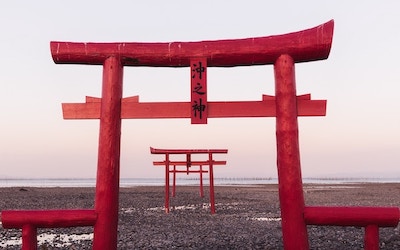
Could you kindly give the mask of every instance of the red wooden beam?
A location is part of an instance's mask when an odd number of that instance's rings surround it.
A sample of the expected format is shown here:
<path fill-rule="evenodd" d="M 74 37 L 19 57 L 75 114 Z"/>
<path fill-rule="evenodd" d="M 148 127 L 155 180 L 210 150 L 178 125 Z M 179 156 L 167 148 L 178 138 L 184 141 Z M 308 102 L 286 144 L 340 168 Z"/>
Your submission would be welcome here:
<path fill-rule="evenodd" d="M 188 173 L 186 174 L 193 173 L 208 173 L 208 171 L 204 170 L 169 170 L 170 173 Z"/>
<path fill-rule="evenodd" d="M 150 102 L 140 103 L 138 96 L 122 98 L 121 119 L 167 118 L 191 118 L 191 102 Z M 239 117 L 276 117 L 276 106 L 275 97 L 263 95 L 263 101 L 243 101 L 221 102 L 208 102 L 208 118 Z M 101 108 L 100 98 L 86 97 L 86 103 L 66 103 L 62 104 L 63 114 L 64 119 L 100 119 L 100 106 Z M 297 102 L 298 116 L 326 116 L 326 100 L 310 100 L 310 94 L 297 96 Z"/>
<path fill-rule="evenodd" d="M 356 226 L 365 227 L 369 225 L 376 225 L 380 227 L 395 227 L 399 224 L 400 216 L 399 208 L 395 207 L 306 207 L 304 210 L 304 216 L 305 220 L 308 225 L 320 225 L 343 226 Z"/>
<path fill-rule="evenodd" d="M 379 250 L 379 227 L 395 227 L 399 224 L 400 216 L 400 209 L 396 207 L 305 207 L 304 212 L 304 217 L 306 224 L 311 225 L 340 226 L 357 226 L 365 228 L 364 247 L 365 250 Z"/>
<path fill-rule="evenodd" d="M 281 35 L 231 40 L 221 40 L 194 42 L 149 43 L 96 43 L 50 42 L 52 56 L 55 63 L 78 64 L 93 64 L 102 65 L 106 58 L 113 56 L 120 58 L 123 64 L 129 66 L 182 67 L 189 67 L 191 58 L 199 57 L 203 57 L 207 58 L 208 67 L 224 67 L 273 64 L 280 55 L 285 54 L 289 54 L 293 59 L 295 63 L 300 62 L 320 60 L 327 58 L 330 51 L 333 35 L 334 21 L 332 20 L 316 27 L 296 32 Z"/>
<path fill-rule="evenodd" d="M 7 210 L 1 212 L 1 220 L 3 228 L 21 228 L 26 224 L 32 225 L 36 228 L 45 228 L 68 227 L 88 226 L 92 226 L 96 223 L 97 217 L 97 213 L 93 210 Z"/>
<path fill-rule="evenodd" d="M 7 211 L 2 211 L 1 218 L 3 228 L 17 228 L 22 229 L 22 250 L 33 250 L 37 249 L 37 228 L 62 228 L 69 227 L 92 226 L 96 225 L 97 217 L 97 213 L 93 210 L 9 210 Z"/>
<path fill-rule="evenodd" d="M 195 154 L 200 154 L 217 153 L 221 153 L 225 154 L 229 152 L 228 151 L 227 149 L 158 149 L 150 147 L 150 150 L 151 154 L 188 154 L 186 153 Z M 204 162 L 208 162 L 210 161 L 206 161 Z"/>
<path fill-rule="evenodd" d="M 171 161 L 170 160 L 169 165 L 174 166 L 186 166 L 189 164 L 185 161 Z M 208 161 L 191 161 L 190 163 L 193 167 L 193 165 L 198 166 L 204 165 L 208 165 L 211 163 Z M 163 161 L 156 161 L 152 163 L 154 164 L 152 165 L 159 166 L 165 166 L 167 162 Z M 217 161 L 213 160 L 212 164 L 215 165 L 226 165 L 226 161 Z"/>

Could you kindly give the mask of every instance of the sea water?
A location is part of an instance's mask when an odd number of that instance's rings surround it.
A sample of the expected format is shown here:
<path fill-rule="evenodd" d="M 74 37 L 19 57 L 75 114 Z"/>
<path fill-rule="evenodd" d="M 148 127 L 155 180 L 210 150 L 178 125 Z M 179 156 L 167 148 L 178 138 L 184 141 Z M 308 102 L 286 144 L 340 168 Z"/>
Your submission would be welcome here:
<path fill-rule="evenodd" d="M 95 178 L 34 178 L 30 179 L 26 178 L 0 178 L 0 187 L 95 187 L 96 183 Z M 400 178 L 303 178 L 303 183 L 324 184 L 335 184 L 358 183 L 400 183 Z M 278 184 L 278 178 L 214 178 L 214 185 L 218 186 L 237 185 L 249 185 L 272 184 Z M 165 186 L 165 178 L 120 178 L 120 187 L 149 186 Z M 176 178 L 176 185 L 199 185 L 199 178 Z M 203 181 L 204 185 L 209 185 L 209 179 L 204 177 Z M 170 184 L 172 184 L 172 177 L 170 180 Z"/>

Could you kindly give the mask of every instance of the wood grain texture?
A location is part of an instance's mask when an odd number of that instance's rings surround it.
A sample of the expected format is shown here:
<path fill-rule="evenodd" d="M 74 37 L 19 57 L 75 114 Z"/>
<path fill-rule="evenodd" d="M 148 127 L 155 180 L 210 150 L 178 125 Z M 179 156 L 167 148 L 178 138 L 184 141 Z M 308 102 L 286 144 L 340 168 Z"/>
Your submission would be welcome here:
<path fill-rule="evenodd" d="M 106 58 L 113 56 L 120 58 L 123 64 L 127 66 L 181 67 L 190 67 L 190 58 L 203 57 L 207 58 L 208 67 L 224 67 L 258 65 L 273 64 L 280 55 L 285 54 L 289 54 L 293 59 L 295 63 L 302 62 L 320 60 L 326 59 L 329 55 L 331 47 L 333 34 L 334 21 L 332 20 L 316 27 L 296 32 L 286 34 L 242 39 L 191 42 L 147 43 L 122 43 L 90 43 L 66 42 L 52 41 L 50 44 L 52 57 L 55 63 L 74 64 L 93 64 L 102 65 Z"/>

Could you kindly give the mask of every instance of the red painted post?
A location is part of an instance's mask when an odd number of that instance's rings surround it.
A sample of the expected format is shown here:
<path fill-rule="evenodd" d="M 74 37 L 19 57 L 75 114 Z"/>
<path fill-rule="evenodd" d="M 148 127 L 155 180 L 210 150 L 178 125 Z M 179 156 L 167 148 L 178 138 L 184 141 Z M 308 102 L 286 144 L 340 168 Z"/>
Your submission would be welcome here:
<path fill-rule="evenodd" d="M 202 165 L 199 166 L 200 170 L 200 197 L 202 197 L 203 199 L 204 195 L 203 180 L 203 170 Z"/>
<path fill-rule="evenodd" d="M 215 204 L 214 189 L 214 185 L 213 168 L 213 159 L 211 151 L 209 154 L 209 173 L 210 191 L 210 200 L 211 210 L 211 214 L 215 214 Z"/>
<path fill-rule="evenodd" d="M 98 153 L 98 162 L 96 186 L 95 209 L 98 215 L 98 219 L 94 227 L 94 232 L 93 249 L 98 250 L 109 249 L 107 250 L 117 249 L 118 210 L 119 198 L 120 153 L 121 119 L 121 107 L 122 91 L 123 67 L 119 58 L 113 57 L 109 57 L 104 61 L 103 68 L 103 78 L 101 103 L 100 126 L 99 144 Z"/>
<path fill-rule="evenodd" d="M 22 250 L 36 250 L 37 248 L 37 228 L 33 225 L 29 224 L 25 224 L 22 228 Z"/>
<path fill-rule="evenodd" d="M 173 186 L 172 193 L 172 197 L 175 197 L 176 191 L 176 165 L 174 165 L 173 168 L 174 172 L 173 173 Z"/>
<path fill-rule="evenodd" d="M 170 154 L 166 153 L 165 168 L 166 166 L 165 175 L 165 212 L 168 213 L 169 213 L 169 184 L 170 186 L 169 179 L 169 160 L 169 155 Z"/>
<path fill-rule="evenodd" d="M 187 175 L 189 175 L 190 168 L 192 164 L 191 161 L 191 155 L 192 154 L 188 153 L 186 155 L 186 167 Z"/>
<path fill-rule="evenodd" d="M 274 65 L 276 101 L 276 126 L 277 148 L 277 162 L 279 185 L 279 194 L 281 210 L 283 241 L 285 250 L 298 250 L 309 249 L 307 230 L 303 216 L 304 202 L 300 162 L 300 158 L 298 137 L 297 104 L 294 61 L 291 56 L 285 54 L 278 57 Z"/>
<path fill-rule="evenodd" d="M 379 229 L 378 225 L 367 225 L 365 228 L 364 248 L 366 250 L 379 250 Z"/>

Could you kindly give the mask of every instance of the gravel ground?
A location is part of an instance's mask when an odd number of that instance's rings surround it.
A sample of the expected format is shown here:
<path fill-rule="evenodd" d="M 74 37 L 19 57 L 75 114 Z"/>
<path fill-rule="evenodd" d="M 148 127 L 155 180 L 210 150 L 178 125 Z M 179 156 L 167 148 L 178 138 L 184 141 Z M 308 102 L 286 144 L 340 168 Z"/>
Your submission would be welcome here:
<path fill-rule="evenodd" d="M 204 198 L 199 197 L 199 187 L 177 186 L 177 196 L 170 199 L 171 209 L 169 214 L 164 213 L 164 187 L 142 187 L 120 188 L 120 207 L 118 232 L 119 238 L 118 249 L 283 249 L 278 193 L 277 185 L 263 185 L 261 186 L 233 186 L 229 187 L 219 186 L 215 187 L 216 214 L 211 215 L 207 187 Z M 352 206 L 391 206 L 400 207 L 400 184 L 391 184 L 304 185 L 305 205 Z M 0 210 L 17 209 L 52 209 L 93 208 L 94 188 L 14 188 L 0 188 Z M 308 226 L 310 249 L 363 249 L 364 229 L 355 227 Z M 56 237 L 39 244 L 39 249 L 91 249 L 92 240 L 71 240 L 67 243 L 63 236 L 89 235 L 94 231 L 89 226 L 80 228 L 54 229 L 39 229 L 37 234 L 56 235 Z M 380 249 L 400 249 L 400 225 L 395 228 L 380 228 Z M 22 236 L 20 230 L 0 228 L 0 245 L 5 249 L 20 249 L 21 245 L 3 246 L 12 239 Z"/>

